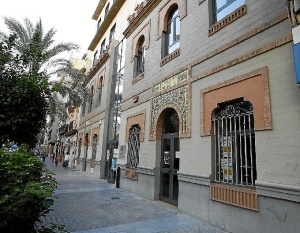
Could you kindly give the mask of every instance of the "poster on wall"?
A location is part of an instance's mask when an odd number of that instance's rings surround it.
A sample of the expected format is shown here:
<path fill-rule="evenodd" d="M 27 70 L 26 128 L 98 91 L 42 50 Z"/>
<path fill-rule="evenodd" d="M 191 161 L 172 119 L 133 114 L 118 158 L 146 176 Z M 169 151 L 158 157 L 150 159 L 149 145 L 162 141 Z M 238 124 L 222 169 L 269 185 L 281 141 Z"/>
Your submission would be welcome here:
<path fill-rule="evenodd" d="M 113 157 L 116 158 L 118 157 L 119 153 L 119 149 L 114 149 L 113 153 Z"/>
<path fill-rule="evenodd" d="M 227 137 L 224 137 L 221 143 L 221 148 L 223 152 L 223 155 L 221 159 L 221 167 L 223 171 L 223 176 L 224 180 L 228 182 L 232 182 L 233 178 L 232 152 L 232 142 L 231 138 Z"/>
<path fill-rule="evenodd" d="M 164 154 L 164 164 L 165 164 L 169 165 L 170 159 L 170 151 L 165 151 Z"/>

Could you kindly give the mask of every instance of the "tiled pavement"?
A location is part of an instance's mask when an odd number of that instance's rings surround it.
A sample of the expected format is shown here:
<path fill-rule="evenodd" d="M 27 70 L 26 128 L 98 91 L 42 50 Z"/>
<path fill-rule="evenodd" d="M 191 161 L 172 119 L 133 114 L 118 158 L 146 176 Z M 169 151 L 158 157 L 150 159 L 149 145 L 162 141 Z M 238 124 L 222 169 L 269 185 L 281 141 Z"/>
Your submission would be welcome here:
<path fill-rule="evenodd" d="M 207 233 L 224 233 L 221 230 L 203 223 L 181 212 L 176 208 L 171 207 L 157 201 L 151 201 L 143 198 L 128 191 L 116 188 L 103 180 L 87 177 L 85 173 L 75 169 L 69 168 L 65 170 L 60 162 L 56 168 L 49 157 L 46 161 L 47 168 L 56 174 L 55 176 L 60 185 L 56 191 L 56 196 L 59 198 L 55 200 L 52 210 L 44 220 L 47 223 L 64 224 L 68 231 L 79 233 L 155 233 L 196 233 L 200 232 Z"/>

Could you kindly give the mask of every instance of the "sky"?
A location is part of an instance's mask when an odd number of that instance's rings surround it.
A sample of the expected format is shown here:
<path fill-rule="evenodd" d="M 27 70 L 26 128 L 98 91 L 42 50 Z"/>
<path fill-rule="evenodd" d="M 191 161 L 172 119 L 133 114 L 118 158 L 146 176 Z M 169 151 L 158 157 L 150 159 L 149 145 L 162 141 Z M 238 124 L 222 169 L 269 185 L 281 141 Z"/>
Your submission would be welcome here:
<path fill-rule="evenodd" d="M 96 21 L 92 19 L 93 14 L 98 4 L 99 0 L 5 0 L 7 1 L 2 0 L 0 8 L 0 30 L 3 31 L 8 32 L 6 25 L 4 23 L 3 17 L 12 17 L 23 23 L 23 19 L 27 17 L 31 22 L 36 23 L 41 17 L 44 27 L 44 31 L 47 31 L 53 28 L 57 31 L 54 37 L 55 43 L 62 42 L 72 42 L 78 44 L 81 48 L 79 52 L 72 54 L 64 55 L 69 57 L 71 56 L 82 57 L 86 51 L 96 32 Z"/>

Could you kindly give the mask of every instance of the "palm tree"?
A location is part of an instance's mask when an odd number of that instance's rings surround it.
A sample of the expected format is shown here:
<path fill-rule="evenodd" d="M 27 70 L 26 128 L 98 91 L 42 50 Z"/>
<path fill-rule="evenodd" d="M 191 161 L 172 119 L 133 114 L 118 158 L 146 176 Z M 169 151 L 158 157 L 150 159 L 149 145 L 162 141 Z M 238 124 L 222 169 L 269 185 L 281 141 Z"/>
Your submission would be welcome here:
<path fill-rule="evenodd" d="M 67 63 L 67 59 L 59 58 L 57 55 L 70 51 L 79 49 L 79 46 L 73 43 L 62 43 L 54 44 L 54 40 L 53 38 L 57 31 L 53 28 L 46 32 L 44 32 L 43 24 L 40 18 L 35 25 L 27 18 L 25 18 L 24 21 L 25 26 L 15 19 L 10 17 L 4 17 L 4 22 L 9 30 L 9 34 L 8 34 L 0 30 L 0 40 L 4 40 L 9 38 L 9 35 L 14 34 L 17 36 L 16 45 L 16 49 L 18 53 L 25 56 L 28 52 L 33 50 L 36 56 L 28 59 L 31 61 L 30 67 L 30 71 L 35 72 L 41 72 L 53 68 L 52 73 L 55 73 L 55 69 L 58 67 L 63 66 Z"/>
<path fill-rule="evenodd" d="M 84 82 L 85 78 L 84 74 L 72 68 L 70 62 L 67 60 L 58 56 L 64 52 L 76 50 L 80 47 L 78 45 L 71 43 L 62 43 L 54 44 L 54 40 L 53 38 L 56 32 L 53 28 L 46 32 L 45 33 L 41 18 L 35 25 L 27 18 L 24 19 L 24 25 L 15 19 L 8 17 L 4 17 L 4 22 L 9 30 L 9 34 L 0 31 L 0 40 L 6 40 L 12 34 L 16 35 L 15 47 L 18 53 L 27 59 L 29 66 L 29 72 L 35 73 L 39 73 L 43 72 L 45 78 L 48 82 L 51 75 L 56 75 L 69 77 L 68 82 L 56 83 L 58 82 L 52 82 L 53 92 L 48 94 L 49 114 L 52 119 L 56 115 L 65 115 L 65 107 L 76 105 L 77 107 L 81 102 L 81 96 L 83 91 L 83 87 L 82 83 Z M 58 91 L 63 98 L 58 98 L 54 91 Z M 58 86 L 60 88 L 54 88 Z"/>

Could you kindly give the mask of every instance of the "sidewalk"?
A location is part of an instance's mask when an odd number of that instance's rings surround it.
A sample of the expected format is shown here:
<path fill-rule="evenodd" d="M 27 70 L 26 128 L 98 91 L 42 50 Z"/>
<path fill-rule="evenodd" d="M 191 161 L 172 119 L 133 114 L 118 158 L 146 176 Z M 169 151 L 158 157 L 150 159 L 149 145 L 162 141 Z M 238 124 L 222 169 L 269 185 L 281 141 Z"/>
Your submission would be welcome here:
<path fill-rule="evenodd" d="M 223 231 L 203 223 L 195 219 L 180 212 L 177 208 L 166 205 L 158 201 L 151 201 L 143 198 L 128 191 L 116 188 L 114 185 L 108 184 L 105 180 L 95 179 L 86 176 L 84 172 L 72 168 L 64 169 L 61 162 L 56 168 L 50 157 L 46 161 L 47 168 L 54 173 L 59 185 L 56 194 L 59 198 L 55 200 L 52 210 L 47 216 L 44 221 L 48 223 L 64 224 L 69 232 L 80 233 L 115 233 L 120 232 L 125 233 L 196 233 L 200 232 L 207 233 L 223 233 Z"/>

